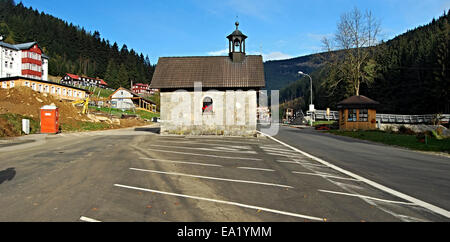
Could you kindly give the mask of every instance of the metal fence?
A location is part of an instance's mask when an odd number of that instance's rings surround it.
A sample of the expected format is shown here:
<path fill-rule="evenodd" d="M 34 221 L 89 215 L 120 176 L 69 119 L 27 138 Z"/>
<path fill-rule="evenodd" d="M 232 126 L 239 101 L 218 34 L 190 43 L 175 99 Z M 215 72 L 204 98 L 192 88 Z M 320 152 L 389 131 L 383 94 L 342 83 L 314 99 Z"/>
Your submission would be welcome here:
<path fill-rule="evenodd" d="M 402 124 L 420 124 L 431 123 L 435 120 L 437 116 L 433 114 L 425 115 L 407 115 L 385 114 L 377 114 L 377 122 L 381 121 L 381 123 Z M 331 111 L 329 116 L 326 111 L 322 110 L 317 110 L 314 112 L 307 111 L 307 115 L 309 116 L 313 115 L 314 120 L 332 120 L 339 121 L 339 111 Z M 450 114 L 443 114 L 439 116 L 440 121 L 447 124 L 450 120 Z"/>

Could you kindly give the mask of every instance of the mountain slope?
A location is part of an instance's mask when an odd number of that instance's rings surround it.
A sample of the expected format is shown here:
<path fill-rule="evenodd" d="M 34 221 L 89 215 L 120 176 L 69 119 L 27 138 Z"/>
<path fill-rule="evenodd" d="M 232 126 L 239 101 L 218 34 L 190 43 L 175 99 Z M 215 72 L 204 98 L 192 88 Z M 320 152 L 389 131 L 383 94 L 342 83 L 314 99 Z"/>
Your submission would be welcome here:
<path fill-rule="evenodd" d="M 314 54 L 312 55 L 304 56 L 286 60 L 269 61 L 264 63 L 266 83 L 266 90 L 280 90 L 285 87 L 295 82 L 301 78 L 298 73 L 300 71 L 307 73 L 311 73 L 324 65 L 324 61 L 323 54 Z"/>

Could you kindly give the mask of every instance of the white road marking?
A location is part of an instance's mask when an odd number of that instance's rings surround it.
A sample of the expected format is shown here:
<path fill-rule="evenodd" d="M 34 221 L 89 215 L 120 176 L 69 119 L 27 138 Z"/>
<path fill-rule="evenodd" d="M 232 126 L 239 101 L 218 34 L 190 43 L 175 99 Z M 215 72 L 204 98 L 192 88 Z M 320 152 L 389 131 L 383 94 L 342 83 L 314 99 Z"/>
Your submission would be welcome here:
<path fill-rule="evenodd" d="M 142 169 L 134 168 L 130 168 L 130 170 L 140 171 L 144 172 L 162 174 L 168 175 L 181 176 L 197 178 L 213 180 L 227 181 L 230 182 L 243 183 L 261 185 L 278 187 L 287 188 L 295 188 L 291 186 L 289 186 L 276 184 L 270 183 L 259 182 L 242 180 L 238 180 L 222 178 L 212 177 L 202 176 L 187 174 L 170 172 L 166 172 L 151 170 Z"/>
<path fill-rule="evenodd" d="M 268 169 L 259 168 L 247 167 L 236 167 L 239 169 L 253 170 L 264 171 L 274 172 L 276 170 Z"/>
<path fill-rule="evenodd" d="M 101 221 L 89 218 L 82 216 L 79 220 L 86 222 L 101 222 Z"/>
<path fill-rule="evenodd" d="M 298 164 L 298 162 L 292 161 L 276 160 L 278 161 L 276 162 L 283 163 Z"/>
<path fill-rule="evenodd" d="M 347 178 L 335 176 L 327 174 L 317 173 L 312 173 L 300 172 L 294 171 L 291 173 L 306 175 L 318 176 L 326 178 L 330 178 L 337 179 L 345 180 L 358 181 L 358 180 L 351 178 Z"/>
<path fill-rule="evenodd" d="M 190 162 L 176 161 L 168 160 L 164 160 L 148 158 L 141 158 L 139 159 L 145 160 L 149 160 L 158 162 L 173 163 L 182 164 L 195 165 L 204 166 L 219 167 L 223 167 L 222 165 L 212 164 L 202 163 Z"/>
<path fill-rule="evenodd" d="M 266 208 L 239 203 L 214 199 L 200 197 L 174 193 L 167 192 L 149 189 L 142 188 L 123 185 L 117 184 L 113 186 L 124 188 L 142 191 L 155 193 L 172 196 L 187 198 L 205 201 L 223 204 L 236 206 L 250 209 L 259 210 L 272 213 L 278 214 L 295 217 L 311 220 L 316 221 L 325 221 L 323 220 L 325 219 L 316 217 L 299 214 L 288 212 L 282 211 Z"/>
<path fill-rule="evenodd" d="M 224 146 L 216 145 L 213 149 L 229 151 L 243 151 L 244 149 L 248 151 L 250 151 L 251 150 L 255 155 L 255 152 L 249 148 L 245 148 L 237 146 Z"/>
<path fill-rule="evenodd" d="M 371 186 L 383 191 L 400 198 L 407 201 L 414 203 L 418 205 L 450 219 L 450 212 L 446 210 L 431 204 L 415 198 L 382 185 L 343 169 L 312 155 L 298 149 L 285 143 L 274 138 L 266 135 L 259 131 L 260 134 L 264 135 L 278 143 L 279 143 L 299 153 L 317 161 L 320 163 L 325 165 L 346 175 L 354 178 Z"/>
<path fill-rule="evenodd" d="M 182 142 L 175 142 L 177 144 L 185 144 L 196 145 L 194 144 L 209 146 L 222 147 L 223 149 L 227 149 L 224 147 L 237 148 L 238 148 L 242 150 L 251 150 L 253 149 L 249 146 L 238 146 L 230 144 L 226 144 L 208 143 L 204 143 L 193 141 L 184 141 Z M 168 143 L 173 144 L 174 142 L 175 141 L 158 141 L 158 143 Z"/>
<path fill-rule="evenodd" d="M 301 163 L 303 162 L 299 163 L 304 166 L 312 167 L 316 167 L 329 168 L 327 166 L 319 165 L 308 163 Z"/>
<path fill-rule="evenodd" d="M 221 150 L 205 148 L 189 147 L 173 146 L 155 145 L 149 145 L 147 146 L 154 147 L 171 148 L 182 149 L 186 149 L 203 151 L 220 152 L 234 153 L 251 154 L 258 154 L 254 151 L 244 151 L 236 149 L 229 151 L 231 150 Z"/>
<path fill-rule="evenodd" d="M 409 205 L 418 206 L 417 204 L 413 203 L 404 202 L 388 200 L 376 198 L 373 197 L 356 194 L 346 193 L 332 191 L 324 190 L 318 190 L 321 192 L 335 194 L 349 196 L 355 197 L 364 198 L 376 201 L 380 201 L 383 202 L 396 204 Z"/>
<path fill-rule="evenodd" d="M 307 162 L 291 161 L 277 160 L 277 162 L 281 163 L 285 163 L 296 164 L 304 166 L 322 167 L 327 167 L 328 169 L 328 166 L 320 165 L 316 164 L 312 164 Z"/>
<path fill-rule="evenodd" d="M 298 156 L 292 155 L 283 154 L 279 153 L 267 152 L 267 154 L 275 156 L 281 156 L 291 158 L 298 158 Z"/>
<path fill-rule="evenodd" d="M 266 151 L 279 152 L 292 152 L 292 150 L 280 149 L 276 148 L 264 147 L 259 147 L 262 149 Z"/>
<path fill-rule="evenodd" d="M 249 142 L 233 141 L 219 140 L 215 140 L 199 139 L 193 139 L 194 142 L 199 142 L 203 141 L 210 142 L 217 142 L 222 143 L 220 142 L 227 143 L 240 144 L 257 145 L 261 143 L 256 142 Z"/>
<path fill-rule="evenodd" d="M 160 150 L 152 149 L 151 151 L 161 152 L 170 153 L 181 154 L 198 156 L 209 157 L 219 158 L 226 159 L 231 159 L 246 160 L 261 161 L 261 159 L 253 158 L 234 157 L 226 156 L 220 156 L 203 154 L 191 153 L 184 152 L 180 152 L 164 150 Z"/>

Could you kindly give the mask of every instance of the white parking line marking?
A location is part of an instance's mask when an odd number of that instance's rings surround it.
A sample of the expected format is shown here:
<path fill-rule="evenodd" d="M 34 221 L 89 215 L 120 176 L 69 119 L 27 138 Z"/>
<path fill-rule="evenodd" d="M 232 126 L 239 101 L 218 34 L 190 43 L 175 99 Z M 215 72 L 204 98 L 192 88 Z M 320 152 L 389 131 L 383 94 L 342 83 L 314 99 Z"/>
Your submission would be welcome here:
<path fill-rule="evenodd" d="M 217 142 L 222 143 L 220 142 L 227 143 L 240 144 L 257 145 L 261 143 L 256 142 L 248 142 L 234 141 L 218 140 L 214 140 L 198 139 L 193 139 L 193 141 L 198 142 L 204 141 L 207 142 Z"/>
<path fill-rule="evenodd" d="M 202 163 L 190 162 L 176 161 L 168 160 L 164 160 L 148 158 L 141 158 L 139 159 L 145 160 L 149 160 L 158 162 L 171 163 L 182 164 L 195 165 L 204 166 L 219 167 L 223 167 L 222 165 L 212 164 Z"/>
<path fill-rule="evenodd" d="M 329 168 L 326 166 L 322 165 L 312 164 L 307 162 L 291 161 L 277 160 L 277 162 L 281 163 L 285 163 L 296 164 L 304 166 L 322 167 L 326 167 Z"/>
<path fill-rule="evenodd" d="M 264 171 L 274 172 L 276 170 L 268 169 L 259 168 L 247 167 L 236 167 L 239 169 L 253 170 Z"/>
<path fill-rule="evenodd" d="M 373 197 L 356 194 L 346 193 L 332 191 L 322 190 L 318 190 L 321 192 L 335 194 L 349 196 L 355 197 L 364 198 L 376 201 L 380 201 L 382 202 L 398 204 L 407 205 L 418 206 L 417 204 L 404 202 L 388 200 L 376 198 Z"/>
<path fill-rule="evenodd" d="M 155 145 L 149 145 L 147 146 L 154 147 L 170 148 L 181 149 L 185 149 L 203 151 L 222 152 L 233 153 L 252 154 L 256 154 L 256 152 L 254 151 L 243 151 L 238 149 L 228 150 L 215 149 L 203 148 L 189 147 L 173 146 Z"/>
<path fill-rule="evenodd" d="M 291 158 L 298 158 L 298 156 L 292 155 L 283 154 L 279 153 L 267 152 L 267 154 L 275 156 L 281 156 Z"/>
<path fill-rule="evenodd" d="M 276 160 L 278 161 L 276 162 L 283 163 L 298 164 L 298 162 L 292 161 Z"/>
<path fill-rule="evenodd" d="M 226 181 L 230 182 L 243 183 L 260 185 L 271 186 L 286 188 L 295 188 L 291 186 L 277 184 L 269 183 L 257 182 L 253 181 L 239 180 L 230 179 L 222 178 L 211 177 L 194 175 L 179 173 L 170 172 L 166 172 L 151 170 L 142 169 L 134 168 L 130 168 L 130 170 L 140 171 L 144 172 L 162 174 L 168 175 L 181 176 L 197 178 L 215 180 Z"/>
<path fill-rule="evenodd" d="M 262 147 L 260 148 L 266 151 L 279 152 L 287 152 L 291 153 L 293 151 L 291 150 L 282 149 L 274 148 L 266 147 Z"/>
<path fill-rule="evenodd" d="M 149 189 L 140 188 L 136 187 L 129 186 L 117 184 L 113 186 L 124 188 L 142 191 L 155 193 L 172 196 L 187 198 L 205 201 L 223 204 L 236 206 L 250 209 L 259 210 L 272 213 L 278 214 L 295 217 L 311 220 L 316 221 L 325 221 L 323 220 L 325 219 L 316 217 L 299 214 L 288 212 L 282 211 L 266 208 L 239 203 L 220 200 L 200 197 L 174 193 L 167 192 Z"/>
<path fill-rule="evenodd" d="M 427 209 L 446 217 L 450 219 L 450 212 L 446 210 L 431 204 L 415 198 L 382 185 L 343 169 L 312 155 L 309 154 L 296 148 L 276 139 L 270 136 L 266 135 L 259 131 L 260 134 L 264 135 L 278 143 L 283 145 L 308 157 L 317 161 L 320 163 L 325 165 L 346 175 L 354 178 L 371 186 L 383 191 L 407 201 L 409 201 Z"/>
<path fill-rule="evenodd" d="M 82 216 L 79 220 L 86 222 L 101 222 L 101 221 L 89 218 Z"/>
<path fill-rule="evenodd" d="M 243 149 L 246 150 L 251 150 L 251 147 L 249 146 L 238 146 L 231 144 L 226 144 L 208 143 L 204 143 L 193 141 L 184 141 L 180 142 L 175 142 L 177 144 L 194 144 L 210 146 L 224 147 L 237 148 Z M 173 144 L 174 142 L 172 141 L 158 141 L 158 143 L 168 143 Z"/>
<path fill-rule="evenodd" d="M 358 180 L 350 178 L 346 178 L 334 176 L 326 174 L 316 173 L 312 173 L 300 172 L 294 171 L 291 173 L 306 175 L 318 176 L 326 178 L 330 178 L 337 179 L 345 180 L 358 181 Z"/>
<path fill-rule="evenodd" d="M 162 150 L 158 149 L 159 150 L 153 149 L 151 151 L 161 152 L 179 154 L 192 155 L 197 156 L 210 157 L 226 159 L 231 159 L 246 160 L 261 161 L 261 159 L 253 158 L 234 157 L 226 156 L 221 156 L 202 154 L 192 153 L 182 152 L 170 151 L 166 150 Z"/>

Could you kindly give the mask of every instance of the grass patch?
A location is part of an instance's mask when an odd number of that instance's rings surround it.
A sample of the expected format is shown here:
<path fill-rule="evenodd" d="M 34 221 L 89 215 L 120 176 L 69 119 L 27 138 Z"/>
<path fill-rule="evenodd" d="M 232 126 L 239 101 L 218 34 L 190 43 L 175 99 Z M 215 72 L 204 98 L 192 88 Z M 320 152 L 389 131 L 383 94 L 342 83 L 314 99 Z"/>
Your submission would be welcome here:
<path fill-rule="evenodd" d="M 90 107 L 90 111 L 97 111 L 106 113 L 111 114 L 118 117 L 122 116 L 122 114 L 128 115 L 132 115 L 136 114 L 137 115 L 143 119 L 151 120 L 154 117 L 160 117 L 160 114 L 154 113 L 149 112 L 141 110 L 136 110 L 136 112 L 135 112 L 132 110 L 127 110 L 123 111 L 119 109 L 100 107 L 102 108 L 94 107 Z"/>
<path fill-rule="evenodd" d="M 5 114 L 0 114 L 0 137 L 11 137 L 18 136 L 22 135 L 22 119 L 26 119 L 30 120 L 30 134 L 35 134 L 39 132 L 40 130 L 40 123 L 38 119 L 35 119 L 27 116 L 16 114 L 9 113 Z"/>
<path fill-rule="evenodd" d="M 114 91 L 106 89 L 91 87 L 82 87 L 89 91 L 93 92 L 92 98 L 93 97 L 108 98 L 110 95 L 114 93 Z"/>
<path fill-rule="evenodd" d="M 317 122 L 313 122 L 313 126 L 322 125 L 331 125 L 335 123 L 335 121 L 315 121 Z"/>
<path fill-rule="evenodd" d="M 78 132 L 87 131 L 106 130 L 112 128 L 112 125 L 107 123 L 102 123 L 84 122 L 79 122 L 75 124 L 61 124 L 61 132 Z"/>
<path fill-rule="evenodd" d="M 344 131 L 332 130 L 327 132 L 332 134 L 366 140 L 384 144 L 403 147 L 415 150 L 427 151 L 442 152 L 450 153 L 450 140 L 449 138 L 441 140 L 428 136 L 427 139 L 427 144 L 419 142 L 415 135 L 400 134 L 394 133 L 388 133 L 381 131 Z"/>

